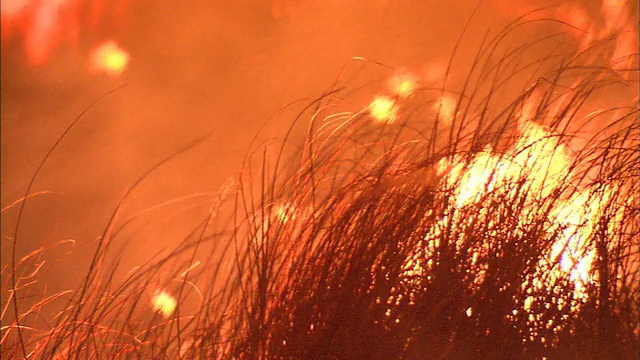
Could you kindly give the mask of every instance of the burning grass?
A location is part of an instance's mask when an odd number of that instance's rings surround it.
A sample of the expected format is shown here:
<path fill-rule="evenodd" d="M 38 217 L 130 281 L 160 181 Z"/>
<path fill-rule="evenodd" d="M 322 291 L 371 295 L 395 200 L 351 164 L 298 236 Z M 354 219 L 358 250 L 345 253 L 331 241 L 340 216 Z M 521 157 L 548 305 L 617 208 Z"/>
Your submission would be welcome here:
<path fill-rule="evenodd" d="M 34 294 L 32 288 L 46 264 L 39 260 L 42 248 L 3 268 L 2 358 L 152 358 L 395 359 L 528 358 L 633 359 L 639 351 L 639 176 L 636 69 L 607 67 L 607 42 L 572 55 L 557 47 L 559 32 L 528 43 L 509 46 L 509 35 L 539 22 L 522 18 L 483 44 L 461 84 L 452 88 L 421 84 L 415 75 L 393 75 L 387 85 L 391 94 L 380 94 L 358 111 L 345 109 L 348 90 L 334 88 L 302 110 L 280 146 L 251 150 L 242 170 L 211 205 L 210 213 L 178 247 L 129 272 L 121 282 L 113 280 L 117 265 L 105 261 L 111 243 L 130 220 L 118 218 L 126 196 L 101 237 L 84 282 L 76 289 L 56 294 Z M 307 135 L 298 147 L 290 135 L 301 125 Z M 25 211 L 26 199 L 5 211 Z M 56 309 L 50 317 L 40 315 L 47 307 Z"/>

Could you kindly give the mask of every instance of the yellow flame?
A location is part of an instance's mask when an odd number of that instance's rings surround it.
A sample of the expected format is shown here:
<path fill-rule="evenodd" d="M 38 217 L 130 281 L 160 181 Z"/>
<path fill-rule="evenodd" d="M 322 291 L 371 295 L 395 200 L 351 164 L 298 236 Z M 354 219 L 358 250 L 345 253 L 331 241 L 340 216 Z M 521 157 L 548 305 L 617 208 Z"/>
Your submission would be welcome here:
<path fill-rule="evenodd" d="M 112 76 L 118 76 L 122 74 L 126 68 L 130 60 L 130 56 L 114 41 L 106 41 L 93 50 L 91 56 L 91 66 L 94 71 L 102 72 Z"/>
<path fill-rule="evenodd" d="M 375 120 L 379 122 L 390 123 L 395 121 L 397 114 L 397 106 L 395 101 L 391 98 L 387 96 L 377 96 L 370 104 L 368 109 L 370 114 Z"/>
<path fill-rule="evenodd" d="M 403 73 L 394 75 L 390 80 L 388 84 L 390 89 L 392 93 L 402 98 L 407 98 L 411 96 L 415 91 L 418 85 L 415 76 L 409 73 Z"/>
<path fill-rule="evenodd" d="M 503 154 L 494 153 L 491 147 L 487 147 L 469 160 L 458 156 L 442 159 L 437 165 L 437 171 L 440 176 L 444 176 L 454 193 L 453 204 L 457 207 L 480 203 L 484 195 L 499 189 L 509 189 L 508 184 L 518 181 L 526 186 L 518 188 L 528 191 L 523 218 L 527 215 L 526 211 L 535 211 L 538 202 L 549 197 L 554 189 L 570 180 L 569 171 L 572 160 L 568 150 L 550 130 L 541 125 L 528 121 L 521 126 L 521 135 L 510 149 Z M 577 192 L 568 198 L 558 199 L 549 216 L 551 221 L 560 228 L 560 236 L 552 246 L 549 256 L 540 263 L 540 270 L 547 273 L 552 279 L 567 276 L 574 286 L 574 294 L 577 299 L 586 298 L 586 285 L 594 279 L 593 266 L 596 254 L 589 242 L 601 213 L 601 208 L 613 197 L 614 189 L 600 189 L 598 194 L 588 191 Z M 546 286 L 540 281 L 534 281 L 534 286 L 540 288 Z M 531 305 L 527 302 L 524 309 Z"/>
<path fill-rule="evenodd" d="M 275 216 L 277 220 L 283 223 L 286 223 L 297 218 L 297 213 L 296 215 L 297 210 L 294 204 L 288 203 L 278 204 L 275 208 Z"/>
<path fill-rule="evenodd" d="M 176 299 L 164 290 L 157 290 L 151 300 L 152 306 L 155 311 L 160 313 L 163 317 L 167 318 L 171 316 L 175 310 L 177 305 Z"/>

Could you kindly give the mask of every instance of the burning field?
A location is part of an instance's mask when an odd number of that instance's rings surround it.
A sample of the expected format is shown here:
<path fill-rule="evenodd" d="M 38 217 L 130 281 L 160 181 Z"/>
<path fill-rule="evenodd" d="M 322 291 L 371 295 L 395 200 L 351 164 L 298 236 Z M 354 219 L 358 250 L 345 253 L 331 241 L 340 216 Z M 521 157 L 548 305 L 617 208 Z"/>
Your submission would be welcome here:
<path fill-rule="evenodd" d="M 215 7 L 228 44 L 201 37 L 203 44 L 226 45 L 236 60 L 216 60 L 217 77 L 201 85 L 198 72 L 164 73 L 166 64 L 200 65 L 210 49 L 184 44 L 194 40 L 170 29 L 181 53 L 154 63 L 161 50 L 144 48 L 141 40 L 103 36 L 107 28 L 120 35 L 145 5 L 130 1 L 3 1 L 3 56 L 3 134 L 2 213 L 2 358 L 59 359 L 112 358 L 183 359 L 634 359 L 640 351 L 640 129 L 638 125 L 638 5 L 620 1 L 566 2 L 556 5 L 534 1 L 452 1 L 453 15 L 427 2 L 275 0 Z M 66 69 L 61 53 L 81 68 L 61 70 L 45 83 L 61 83 L 84 106 L 48 131 L 33 128 L 66 111 L 44 109 L 45 119 L 15 118 L 38 112 L 21 109 L 20 95 L 38 101 L 43 92 L 26 95 L 52 69 Z M 206 124 L 164 109 L 194 107 L 209 115 Z M 267 19 L 251 28 L 271 40 L 252 43 L 241 19 Z M 447 25 L 447 33 L 427 43 L 423 29 Z M 172 101 L 158 89 L 175 85 L 189 94 Z M 118 116 L 143 125 L 131 129 L 111 120 Z M 195 20 L 198 15 L 177 10 L 172 16 Z M 324 48 L 313 36 L 331 36 Z M 417 19 L 428 13 L 433 21 L 426 25 Z M 435 21 L 446 13 L 452 25 Z M 31 143 L 17 135 L 34 132 Z M 154 118 L 153 127 L 138 118 Z M 159 106 L 149 114 L 144 104 Z M 242 140 L 232 132 L 249 132 Z"/>

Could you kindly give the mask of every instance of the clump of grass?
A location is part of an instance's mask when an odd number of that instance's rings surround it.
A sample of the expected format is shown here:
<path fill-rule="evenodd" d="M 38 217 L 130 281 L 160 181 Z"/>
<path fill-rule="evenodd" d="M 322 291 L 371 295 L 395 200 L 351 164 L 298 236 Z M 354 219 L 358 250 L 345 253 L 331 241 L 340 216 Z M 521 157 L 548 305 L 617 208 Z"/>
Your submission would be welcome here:
<path fill-rule="evenodd" d="M 540 22 L 521 18 L 482 45 L 459 86 L 415 86 L 412 93 L 385 97 L 391 104 L 376 114 L 366 105 L 359 111 L 343 111 L 351 94 L 339 84 L 302 110 L 278 148 L 257 146 L 234 181 L 210 205 L 210 213 L 172 252 L 158 255 L 125 276 L 123 281 L 114 281 L 118 262 L 106 262 L 114 240 L 133 219 L 119 219 L 130 194 L 147 176 L 174 156 L 152 167 L 124 197 L 104 231 L 83 284 L 69 292 L 33 296 L 30 289 L 38 275 L 40 249 L 3 270 L 3 320 L 2 337 L 3 357 L 56 358 L 208 358 L 339 359 L 396 358 L 410 359 L 509 358 L 633 358 L 638 352 L 639 267 L 638 226 L 638 110 L 620 97 L 606 98 L 607 111 L 592 112 L 591 106 L 601 106 L 599 94 L 626 91 L 628 73 L 637 76 L 637 69 L 617 70 L 592 64 L 598 48 L 574 55 L 555 47 L 561 32 L 510 47 L 509 37 Z M 43 320 L 39 315 L 43 309 L 57 304 L 58 311 Z M 599 133 L 582 131 L 606 120 Z M 446 94 L 455 108 L 444 109 L 442 96 Z M 301 125 L 306 135 L 300 143 L 294 139 Z M 452 65 L 449 72 L 462 72 Z"/>

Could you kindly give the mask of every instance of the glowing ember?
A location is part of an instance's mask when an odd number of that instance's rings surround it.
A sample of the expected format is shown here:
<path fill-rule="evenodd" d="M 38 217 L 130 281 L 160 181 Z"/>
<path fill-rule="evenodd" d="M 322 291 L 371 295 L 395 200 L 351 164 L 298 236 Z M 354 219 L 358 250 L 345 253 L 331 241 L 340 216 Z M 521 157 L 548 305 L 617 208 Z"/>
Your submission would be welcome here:
<path fill-rule="evenodd" d="M 92 70 L 102 72 L 112 76 L 118 76 L 122 74 L 128 65 L 130 58 L 128 54 L 121 48 L 118 45 L 115 41 L 106 41 L 94 49 L 91 54 L 91 62 L 90 66 Z"/>
<path fill-rule="evenodd" d="M 275 212 L 275 216 L 277 220 L 283 223 L 286 223 L 297 218 L 296 209 L 295 205 L 288 203 L 283 204 L 276 205 Z"/>
<path fill-rule="evenodd" d="M 173 296 L 164 291 L 156 291 L 154 295 L 151 300 L 152 306 L 155 311 L 160 313 L 163 317 L 167 318 L 171 316 L 176 309 L 177 303 Z"/>
<path fill-rule="evenodd" d="M 417 83 L 416 78 L 412 75 L 407 73 L 405 74 L 399 74 L 392 77 L 389 81 L 389 87 L 392 92 L 396 95 L 402 98 L 407 98 L 411 96 L 415 91 L 417 87 Z"/>
<path fill-rule="evenodd" d="M 377 96 L 370 104 L 368 109 L 370 114 L 375 120 L 379 122 L 390 123 L 395 121 L 397 114 L 397 107 L 395 102 L 392 98 L 385 96 Z"/>

